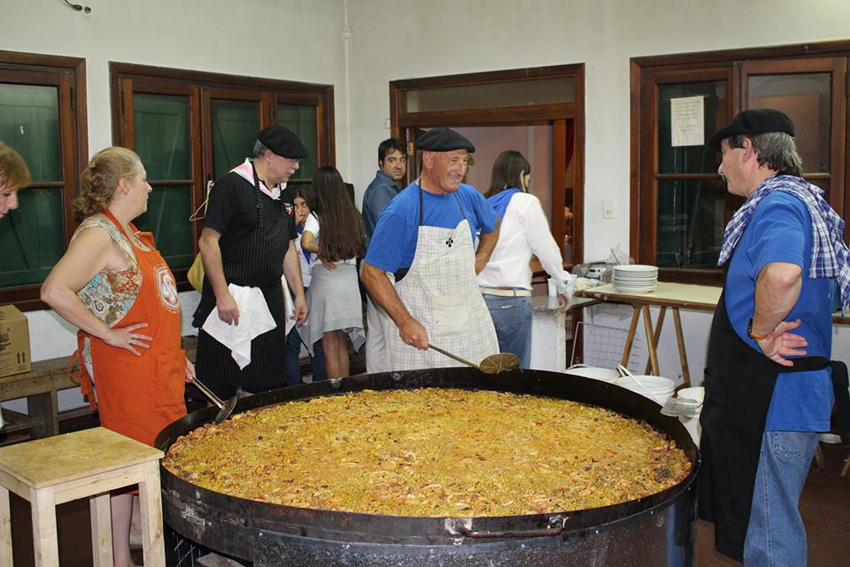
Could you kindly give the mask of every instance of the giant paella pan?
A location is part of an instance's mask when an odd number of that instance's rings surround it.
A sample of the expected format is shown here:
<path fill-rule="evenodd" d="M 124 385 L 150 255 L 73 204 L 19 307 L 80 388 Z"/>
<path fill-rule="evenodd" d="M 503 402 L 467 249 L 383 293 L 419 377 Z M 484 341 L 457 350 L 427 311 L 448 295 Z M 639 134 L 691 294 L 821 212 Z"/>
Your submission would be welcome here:
<path fill-rule="evenodd" d="M 680 421 L 660 415 L 656 403 L 611 384 L 565 374 L 523 370 L 489 377 L 471 369 L 446 368 L 367 375 L 279 390 L 241 400 L 231 420 L 214 427 L 215 408 L 201 409 L 170 425 L 158 437 L 156 446 L 168 452 L 162 471 L 165 522 L 185 536 L 219 552 L 263 566 L 304 565 L 604 565 L 667 566 L 692 565 L 695 524 L 695 481 L 699 465 L 698 451 Z M 578 456 L 562 455 L 557 450 L 577 436 L 593 441 Z M 512 407 L 532 407 L 533 417 L 512 424 Z M 565 429 L 558 415 L 583 423 L 584 433 Z M 633 469 L 643 452 L 649 456 L 649 468 L 641 474 Z M 631 445 L 627 433 L 644 431 L 648 439 Z M 418 465 L 427 478 L 412 477 Z M 335 446 L 348 451 L 340 456 L 331 453 Z M 241 480 L 234 477 L 233 468 L 244 473 Z M 460 408 L 460 418 L 445 409 Z M 624 435 L 610 434 L 619 427 Z"/>

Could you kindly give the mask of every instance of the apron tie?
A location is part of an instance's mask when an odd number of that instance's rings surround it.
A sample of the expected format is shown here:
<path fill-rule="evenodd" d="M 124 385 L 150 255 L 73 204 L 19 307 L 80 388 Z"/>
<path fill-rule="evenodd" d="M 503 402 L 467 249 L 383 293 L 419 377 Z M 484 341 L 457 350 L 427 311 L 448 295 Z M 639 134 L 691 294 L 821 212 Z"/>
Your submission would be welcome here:
<path fill-rule="evenodd" d="M 78 343 L 78 347 L 71 356 L 67 366 L 67 371 L 69 375 L 73 379 L 79 383 L 82 394 L 87 397 L 91 411 L 97 411 L 97 405 L 96 396 L 91 375 L 89 373 L 85 363 L 83 354 L 86 335 L 83 331 L 78 331 L 77 335 Z M 78 366 L 76 375 L 73 370 L 73 365 L 76 360 Z"/>

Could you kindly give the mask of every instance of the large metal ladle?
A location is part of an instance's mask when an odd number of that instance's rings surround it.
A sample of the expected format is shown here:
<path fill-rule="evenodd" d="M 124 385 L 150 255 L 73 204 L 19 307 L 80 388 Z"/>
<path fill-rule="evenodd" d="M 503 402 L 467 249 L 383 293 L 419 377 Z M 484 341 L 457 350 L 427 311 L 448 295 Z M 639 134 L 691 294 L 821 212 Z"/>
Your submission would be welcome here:
<path fill-rule="evenodd" d="M 214 421 L 216 424 L 220 424 L 230 416 L 236 405 L 238 400 L 238 394 L 224 402 L 197 378 L 196 376 L 193 381 L 193 382 L 203 394 L 209 398 L 220 410 L 216 416 Z"/>
<path fill-rule="evenodd" d="M 508 372 L 518 367 L 520 362 L 519 358 L 515 355 L 510 353 L 499 353 L 488 356 L 482 360 L 480 364 L 476 364 L 463 358 L 428 343 L 429 348 L 433 349 L 438 352 L 463 364 L 477 369 L 486 374 L 498 374 Z"/>

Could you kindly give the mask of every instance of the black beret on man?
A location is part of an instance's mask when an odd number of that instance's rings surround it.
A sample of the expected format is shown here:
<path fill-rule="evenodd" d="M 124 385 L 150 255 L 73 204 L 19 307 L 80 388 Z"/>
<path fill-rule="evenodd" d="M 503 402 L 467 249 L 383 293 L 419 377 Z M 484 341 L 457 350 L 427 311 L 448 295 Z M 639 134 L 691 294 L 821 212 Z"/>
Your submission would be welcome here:
<path fill-rule="evenodd" d="M 754 109 L 743 111 L 737 114 L 730 124 L 718 131 L 711 137 L 709 144 L 716 152 L 721 152 L 721 140 L 740 135 L 749 136 L 771 132 L 783 132 L 793 137 L 795 134 L 793 122 L 785 113 L 774 109 Z"/>
<path fill-rule="evenodd" d="M 450 128 L 433 128 L 422 135 L 417 139 L 416 144 L 419 150 L 439 152 L 445 152 L 463 149 L 471 153 L 475 153 L 475 147 L 468 139 Z"/>
<path fill-rule="evenodd" d="M 282 157 L 290 159 L 303 159 L 308 157 L 308 152 L 294 133 L 282 126 L 278 125 L 272 125 L 261 130 L 257 137 L 258 141 L 274 153 Z"/>

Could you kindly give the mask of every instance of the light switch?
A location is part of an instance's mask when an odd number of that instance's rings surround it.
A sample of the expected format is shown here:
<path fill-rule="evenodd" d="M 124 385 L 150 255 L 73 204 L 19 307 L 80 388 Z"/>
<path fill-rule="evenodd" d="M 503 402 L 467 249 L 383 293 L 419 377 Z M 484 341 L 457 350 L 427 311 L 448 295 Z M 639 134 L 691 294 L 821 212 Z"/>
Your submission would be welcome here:
<path fill-rule="evenodd" d="M 603 217 L 606 219 L 615 219 L 615 209 L 613 200 L 603 200 Z"/>

